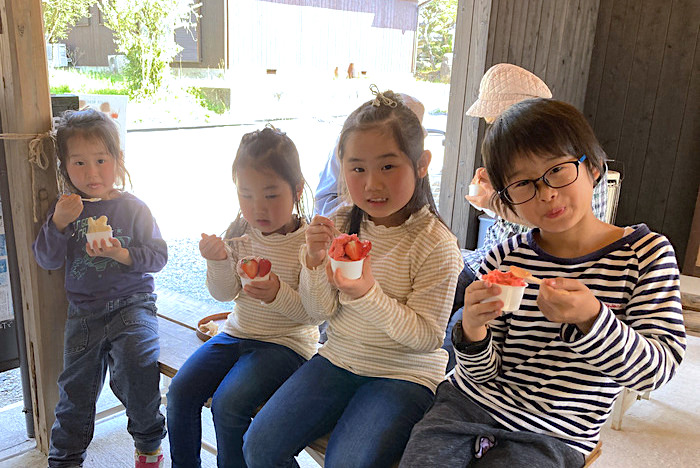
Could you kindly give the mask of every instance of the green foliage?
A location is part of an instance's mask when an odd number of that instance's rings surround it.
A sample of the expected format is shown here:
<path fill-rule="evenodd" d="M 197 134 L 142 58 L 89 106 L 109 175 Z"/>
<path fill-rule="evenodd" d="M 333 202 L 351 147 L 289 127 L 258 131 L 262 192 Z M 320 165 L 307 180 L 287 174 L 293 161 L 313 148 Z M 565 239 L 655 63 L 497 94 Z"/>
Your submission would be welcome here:
<path fill-rule="evenodd" d="M 219 98 L 215 95 L 209 96 L 200 88 L 194 87 L 190 87 L 186 89 L 188 93 L 195 97 L 201 106 L 215 113 L 220 115 L 224 113 L 229 110 L 225 102 Z"/>
<path fill-rule="evenodd" d="M 118 50 L 127 57 L 128 63 L 125 70 L 126 82 L 130 95 L 135 98 L 153 96 L 165 85 L 169 70 L 169 64 L 181 48 L 176 44 L 174 30 L 180 27 L 190 27 L 190 21 L 193 11 L 201 5 L 194 5 L 192 0 L 98 0 L 106 26 L 113 30 Z"/>
<path fill-rule="evenodd" d="M 47 42 L 55 43 L 62 39 L 65 39 L 72 28 L 82 18 L 90 16 L 89 11 L 90 7 L 95 4 L 97 0 L 42 0 L 42 6 L 44 25 L 44 35 Z"/>
<path fill-rule="evenodd" d="M 71 92 L 70 86 L 66 84 L 62 84 L 62 85 L 50 87 L 50 93 L 53 94 L 67 94 Z"/>
<path fill-rule="evenodd" d="M 447 54 L 453 53 L 454 34 L 455 30 L 458 0 L 434 0 L 422 6 L 419 12 L 419 21 L 417 33 L 417 48 L 416 77 L 433 81 L 448 81 L 450 77 L 440 71 L 447 59 Z"/>
<path fill-rule="evenodd" d="M 123 76 L 108 72 L 86 71 L 80 71 L 76 69 L 70 70 L 57 70 L 55 69 L 50 71 L 49 81 L 50 85 L 50 92 L 53 94 L 64 94 L 68 93 L 79 94 L 99 94 L 122 95 L 128 94 Z"/>

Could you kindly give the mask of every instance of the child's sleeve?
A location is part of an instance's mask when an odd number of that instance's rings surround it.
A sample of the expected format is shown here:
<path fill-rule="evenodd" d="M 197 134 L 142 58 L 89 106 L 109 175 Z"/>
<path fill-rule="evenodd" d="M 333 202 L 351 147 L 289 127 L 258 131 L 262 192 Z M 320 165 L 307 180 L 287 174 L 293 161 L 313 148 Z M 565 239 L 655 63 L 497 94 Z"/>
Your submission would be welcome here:
<path fill-rule="evenodd" d="M 488 335 L 480 346 L 473 348 L 470 352 L 462 353 L 455 349 L 455 355 L 457 364 L 456 371 L 462 378 L 467 378 L 478 383 L 483 383 L 496 377 L 500 371 L 502 350 L 507 330 L 512 316 L 512 312 L 504 312 L 499 316 L 488 323 Z M 480 266 L 479 277 L 498 269 L 502 259 L 505 255 L 503 247 L 499 245 L 489 252 Z"/>
<path fill-rule="evenodd" d="M 223 302 L 228 302 L 234 300 L 238 295 L 241 290 L 241 281 L 236 269 L 237 259 L 229 257 L 224 260 L 207 260 L 206 285 L 212 297 L 217 300 Z"/>
<path fill-rule="evenodd" d="M 148 207 L 144 204 L 137 211 L 134 223 L 134 241 L 128 246 L 129 254 L 133 262 L 131 267 L 133 271 L 148 273 L 154 273 L 159 271 L 166 265 L 168 257 L 167 250 L 167 244 L 162 238 L 159 228 Z"/>
<path fill-rule="evenodd" d="M 442 346 L 449 317 L 458 276 L 463 266 L 461 253 L 453 237 L 439 242 L 425 258 L 414 277 L 412 287 L 405 304 L 385 294 L 378 282 L 362 297 L 352 300 L 340 293 L 340 302 L 363 316 L 366 321 L 374 324 L 396 342 L 418 352 L 431 352 Z"/>
<path fill-rule="evenodd" d="M 679 272 L 672 246 L 664 236 L 657 235 L 640 251 L 639 268 L 639 277 L 623 315 L 619 318 L 603 303 L 598 318 L 589 332 L 584 335 L 572 324 L 563 325 L 561 335 L 563 342 L 585 358 L 602 372 L 620 385 L 640 392 L 656 389 L 672 378 L 682 359 L 686 348 L 685 330 L 680 302 Z"/>
<path fill-rule="evenodd" d="M 306 263 L 306 257 L 307 247 L 304 243 L 299 251 L 299 260 L 302 266 L 301 268 L 299 286 L 299 293 L 303 305 L 306 311 L 311 318 L 321 321 L 327 320 L 334 315 L 338 307 L 338 290 L 330 284 L 326 275 L 326 265 L 329 260 L 327 255 L 323 263 L 314 269 L 310 269 Z"/>
<path fill-rule="evenodd" d="M 52 220 L 55 207 L 55 202 L 50 210 L 46 220 L 43 224 L 32 246 L 34 255 L 37 263 L 40 267 L 46 270 L 56 270 L 62 267 L 66 259 L 69 240 L 73 233 L 73 223 L 69 224 L 66 228 L 63 233 L 59 232 Z"/>
<path fill-rule="evenodd" d="M 313 317 L 306 311 L 299 292 L 290 287 L 287 283 L 280 279 L 280 288 L 275 298 L 271 303 L 262 305 L 263 307 L 272 309 L 277 311 L 282 315 L 300 324 L 307 325 L 318 325 L 324 321 Z"/>

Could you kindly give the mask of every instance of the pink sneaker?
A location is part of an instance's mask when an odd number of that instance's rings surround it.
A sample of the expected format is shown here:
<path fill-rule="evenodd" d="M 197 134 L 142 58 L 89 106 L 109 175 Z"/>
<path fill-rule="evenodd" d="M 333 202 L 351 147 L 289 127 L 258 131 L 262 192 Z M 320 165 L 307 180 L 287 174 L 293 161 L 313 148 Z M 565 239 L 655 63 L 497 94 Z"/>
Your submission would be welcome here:
<path fill-rule="evenodd" d="M 156 454 L 142 454 L 135 450 L 135 468 L 164 468 L 164 457 L 161 450 L 159 449 Z"/>

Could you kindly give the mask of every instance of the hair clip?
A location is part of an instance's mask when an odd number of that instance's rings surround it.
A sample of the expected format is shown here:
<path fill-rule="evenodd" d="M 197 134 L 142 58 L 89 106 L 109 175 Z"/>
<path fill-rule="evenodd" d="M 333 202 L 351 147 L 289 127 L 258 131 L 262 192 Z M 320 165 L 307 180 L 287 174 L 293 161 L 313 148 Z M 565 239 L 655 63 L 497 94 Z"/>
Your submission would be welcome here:
<path fill-rule="evenodd" d="M 375 97 L 376 98 L 372 101 L 372 105 L 379 108 L 383 104 L 393 108 L 397 107 L 397 102 L 387 97 L 381 92 L 379 91 L 378 87 L 374 84 L 370 85 L 370 90 Z"/>

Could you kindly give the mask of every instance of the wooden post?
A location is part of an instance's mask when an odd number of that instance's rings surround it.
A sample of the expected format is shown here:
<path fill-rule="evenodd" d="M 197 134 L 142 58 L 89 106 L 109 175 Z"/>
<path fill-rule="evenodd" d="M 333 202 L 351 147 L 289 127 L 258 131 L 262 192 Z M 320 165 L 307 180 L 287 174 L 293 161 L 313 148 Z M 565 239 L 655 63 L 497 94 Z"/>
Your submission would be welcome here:
<path fill-rule="evenodd" d="M 34 166 L 35 192 L 32 191 L 32 166 L 28 161 L 28 140 L 4 140 L 9 180 L 10 201 L 14 222 L 10 228 L 14 230 L 20 274 L 28 358 L 30 367 L 31 390 L 34 408 L 35 434 L 38 448 L 44 453 L 48 452 L 49 432 L 54 420 L 54 408 L 58 398 L 57 377 L 62 369 L 63 332 L 67 305 L 64 288 L 63 271 L 48 272 L 39 268 L 34 259 L 31 247 L 48 207 L 48 202 L 57 196 L 57 188 L 53 150 L 49 152 L 50 166 L 46 172 Z M 4 133 L 40 134 L 51 129 L 51 109 L 46 56 L 42 22 L 41 0 L 0 0 L 0 72 L 2 79 L 0 94 L 0 114 Z M 37 204 L 38 224 L 33 221 L 33 203 Z"/>

